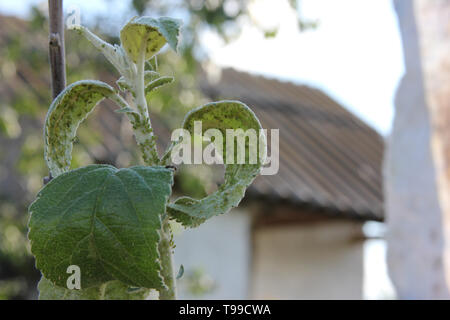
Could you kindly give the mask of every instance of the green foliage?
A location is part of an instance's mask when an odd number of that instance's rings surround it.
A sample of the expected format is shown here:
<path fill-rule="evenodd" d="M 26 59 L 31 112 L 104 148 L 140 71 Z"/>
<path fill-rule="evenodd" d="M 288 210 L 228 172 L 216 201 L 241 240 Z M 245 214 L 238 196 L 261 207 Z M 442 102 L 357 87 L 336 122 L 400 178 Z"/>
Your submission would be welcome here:
<path fill-rule="evenodd" d="M 132 0 L 132 4 L 135 9 L 139 15 L 141 15 L 143 14 L 147 4 L 148 0 Z"/>
<path fill-rule="evenodd" d="M 163 17 L 158 19 L 154 19 L 149 17 L 142 17 L 135 19 L 133 18 L 121 31 L 120 36 L 123 47 L 133 62 L 137 62 L 139 58 L 139 55 L 142 50 L 142 47 L 145 47 L 145 60 L 152 58 L 167 42 L 173 50 L 177 51 L 181 22 L 178 20 Z"/>
<path fill-rule="evenodd" d="M 81 280 L 82 289 L 97 286 L 107 281 L 118 280 L 131 286 L 151 288 L 162 288 L 163 284 L 160 274 L 159 254 L 157 249 L 160 238 L 161 221 L 173 182 L 172 170 L 161 167 L 135 167 L 119 170 L 113 167 L 104 165 L 92 165 L 71 171 L 57 177 L 43 188 L 30 208 L 29 238 L 32 245 L 32 252 L 36 258 L 37 266 L 49 280 L 62 287 L 66 285 L 67 275 L 66 270 L 71 265 L 77 265 L 84 271 Z"/>
<path fill-rule="evenodd" d="M 248 160 L 243 164 L 225 164 L 225 177 L 224 182 L 217 191 L 200 200 L 195 199 L 188 197 L 181 197 L 174 202 L 168 205 L 168 214 L 185 226 L 190 227 L 195 227 L 211 217 L 228 212 L 232 208 L 237 206 L 244 196 L 247 188 L 253 181 L 260 171 L 262 159 L 258 156 L 257 164 L 250 164 Z M 187 114 L 182 127 L 192 133 L 194 132 L 194 122 L 198 121 L 202 121 L 202 134 L 209 129 L 219 129 L 225 137 L 227 129 L 241 129 L 245 131 L 251 129 L 255 130 L 259 135 L 259 130 L 262 128 L 254 113 L 243 103 L 236 101 L 223 101 L 221 102 L 211 103 L 193 110 Z M 249 155 L 249 146 L 247 142 L 245 154 Z M 223 150 L 222 158 L 226 159 L 226 150 Z"/>
<path fill-rule="evenodd" d="M 190 271 L 186 274 L 184 276 L 180 281 L 182 281 L 187 290 L 190 294 L 199 298 L 209 293 L 213 292 L 217 289 L 217 285 L 212 277 L 201 267 L 195 267 Z"/>
<path fill-rule="evenodd" d="M 225 165 L 225 181 L 216 192 L 200 200 L 184 197 L 169 205 L 168 200 L 173 182 L 173 170 L 160 165 L 167 163 L 168 157 L 159 158 L 148 109 L 146 95 L 156 89 L 173 81 L 173 77 L 161 76 L 148 60 L 154 57 L 166 43 L 176 51 L 180 32 L 180 22 L 174 19 L 141 17 L 130 21 L 120 32 L 121 45 L 112 45 L 100 39 L 83 26 L 77 30 L 100 50 L 121 75 L 117 83 L 123 94 L 132 93 L 128 100 L 110 86 L 100 81 L 79 81 L 66 88 L 53 102 L 48 112 L 45 125 L 45 157 L 54 179 L 39 192 L 37 198 L 30 207 L 29 234 L 32 252 L 36 258 L 36 264 L 44 276 L 39 286 L 41 299 L 83 299 L 142 298 L 147 289 L 158 289 L 161 297 L 167 299 L 175 299 L 175 281 L 171 263 L 173 244 L 169 218 L 176 219 L 186 226 L 193 227 L 213 216 L 224 213 L 240 203 L 246 190 L 260 170 L 262 161 L 259 156 L 255 163 L 249 164 L 249 143 L 245 143 L 245 163 Z M 118 169 L 108 165 L 91 165 L 69 171 L 72 154 L 72 146 L 79 125 L 105 97 L 120 105 L 119 113 L 125 113 L 131 122 L 136 140 L 141 150 L 146 166 Z M 203 121 L 203 131 L 216 128 L 225 135 L 228 129 L 255 130 L 259 135 L 261 126 L 253 112 L 245 105 L 236 101 L 224 101 L 205 105 L 188 113 L 182 127 L 192 133 L 194 121 Z M 66 291 L 67 267 L 75 265 L 81 268 L 81 291 Z M 221 153 L 225 158 L 230 151 L 228 148 Z"/>
<path fill-rule="evenodd" d="M 60 93 L 51 105 L 47 114 L 44 131 L 45 147 L 44 151 L 48 166 L 53 176 L 55 177 L 69 169 L 70 165 L 73 141 L 76 135 L 77 128 L 80 124 L 89 114 L 93 110 L 95 106 L 105 98 L 115 94 L 114 89 L 110 86 L 99 81 L 94 81 L 84 80 L 72 84 Z"/>
<path fill-rule="evenodd" d="M 174 79 L 173 77 L 166 76 L 162 76 L 148 83 L 145 88 L 145 93 L 148 94 L 161 87 L 167 84 L 173 83 Z"/>
<path fill-rule="evenodd" d="M 44 143 L 42 136 L 42 123 L 51 101 L 48 56 L 48 15 L 41 8 L 33 7 L 29 19 L 23 20 L 12 17 L 1 17 L 4 31 L 0 37 L 0 52 L 1 86 L 0 137 L 1 149 L 8 151 L 0 154 L 0 211 L 0 299 L 30 299 L 36 296 L 36 284 L 41 274 L 34 268 L 34 259 L 29 252 L 27 237 L 27 207 L 42 186 L 42 179 L 49 172 L 42 154 Z M 198 36 L 200 29 L 205 26 L 203 18 L 190 8 L 189 1 L 177 1 L 177 16 L 186 17 L 188 23 L 183 29 L 183 43 L 179 47 L 179 55 L 170 51 L 163 55 L 158 55 L 158 72 L 170 75 L 176 70 L 176 81 L 169 86 L 160 87 L 146 97 L 151 100 L 150 110 L 161 126 L 171 129 L 179 126 L 185 112 L 204 101 L 204 97 L 197 87 L 198 61 L 193 52 L 199 49 Z M 106 163 L 121 167 L 141 163 L 141 156 L 132 141 L 127 128 L 119 133 L 109 131 L 111 119 L 106 108 L 110 103 L 106 101 L 101 103 L 102 108 L 95 108 L 92 115 L 80 125 L 73 143 L 72 168 L 80 167 L 92 163 Z M 65 35 L 66 48 L 67 76 L 68 84 L 83 79 L 99 79 L 113 85 L 112 76 L 116 71 L 111 64 L 96 53 L 91 44 L 76 33 L 68 31 Z M 200 197 L 205 194 L 200 183 L 214 184 L 211 180 L 199 181 L 198 175 L 200 171 L 195 168 L 185 167 L 177 170 L 176 189 L 193 197 Z M 140 16 L 146 10 L 154 16 L 173 15 L 174 2 L 139 0 L 132 2 Z M 118 36 L 110 33 L 111 13 L 95 12 L 96 19 L 88 19 L 91 30 L 101 34 L 103 39 L 111 43 L 119 42 Z M 136 14 L 130 12 L 131 4 L 122 15 Z M 182 174 L 187 168 L 192 174 Z M 196 179 L 197 183 L 190 183 L 191 178 Z M 87 17 L 94 13 L 86 12 Z"/>
<path fill-rule="evenodd" d="M 130 287 L 118 281 L 113 281 L 107 282 L 100 286 L 92 287 L 85 290 L 71 290 L 61 287 L 56 286 L 49 280 L 43 277 L 38 284 L 38 289 L 40 293 L 40 300 L 144 300 L 149 294 L 150 290 L 146 289 L 130 290 Z"/>

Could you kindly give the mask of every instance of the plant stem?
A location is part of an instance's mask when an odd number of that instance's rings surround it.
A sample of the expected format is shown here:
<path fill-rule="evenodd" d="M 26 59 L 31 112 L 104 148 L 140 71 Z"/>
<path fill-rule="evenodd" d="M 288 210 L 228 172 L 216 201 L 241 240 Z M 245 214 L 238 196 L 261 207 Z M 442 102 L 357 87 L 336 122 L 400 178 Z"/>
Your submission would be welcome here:
<path fill-rule="evenodd" d="M 139 58 L 136 64 L 135 79 L 134 83 L 135 101 L 136 107 L 140 115 L 140 121 L 133 121 L 133 127 L 137 142 L 141 149 L 145 163 L 150 166 L 157 165 L 161 163 L 157 152 L 156 141 L 151 125 L 145 93 L 145 67 L 146 41 L 144 41 L 141 49 Z M 176 300 L 176 282 L 173 268 L 172 245 L 172 236 L 169 219 L 164 219 L 160 233 L 161 239 L 158 245 L 161 263 L 161 273 L 167 288 L 160 291 L 160 300 Z"/>
<path fill-rule="evenodd" d="M 143 43 L 138 61 L 136 65 L 137 68 L 135 76 L 134 90 L 136 97 L 136 105 L 137 109 L 141 115 L 140 123 L 132 123 L 135 131 L 136 140 L 140 147 L 146 164 L 151 165 L 159 164 L 159 157 L 157 151 L 156 143 L 148 112 L 148 108 L 145 93 L 145 65 L 146 41 L 143 41 Z"/>
<path fill-rule="evenodd" d="M 161 239 L 159 244 L 159 248 L 162 270 L 162 275 L 164 279 L 167 289 L 161 290 L 159 295 L 160 300 L 176 300 L 176 282 L 173 265 L 172 244 L 172 235 L 170 226 L 168 218 L 163 223 L 161 235 Z"/>
<path fill-rule="evenodd" d="M 147 102 L 145 95 L 145 53 L 146 53 L 145 49 L 146 41 L 144 41 L 141 49 L 139 58 L 137 62 L 136 79 L 135 88 L 136 86 L 136 93 L 137 107 L 139 111 L 144 118 L 149 119 Z"/>

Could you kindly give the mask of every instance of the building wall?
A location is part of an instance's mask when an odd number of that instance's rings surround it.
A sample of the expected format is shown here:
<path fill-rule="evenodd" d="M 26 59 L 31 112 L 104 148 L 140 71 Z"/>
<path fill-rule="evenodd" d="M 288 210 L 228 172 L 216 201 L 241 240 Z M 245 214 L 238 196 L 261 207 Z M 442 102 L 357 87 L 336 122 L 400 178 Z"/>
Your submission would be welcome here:
<path fill-rule="evenodd" d="M 251 232 L 251 217 L 247 209 L 236 209 L 231 212 L 211 219 L 196 229 L 188 229 L 175 234 L 175 266 L 184 265 L 185 273 L 178 283 L 179 299 L 357 299 L 361 299 L 363 294 L 363 254 L 362 223 L 343 220 L 324 219 L 317 221 L 306 221 L 277 225 L 273 223 L 258 226 Z"/>
<path fill-rule="evenodd" d="M 177 269 L 181 263 L 185 268 L 185 274 L 178 282 L 179 299 L 244 299 L 248 298 L 249 270 L 251 256 L 250 243 L 250 218 L 247 211 L 236 209 L 227 214 L 212 218 L 196 229 L 188 229 L 175 236 L 175 264 Z"/>
<path fill-rule="evenodd" d="M 251 288 L 250 297 L 256 299 L 362 299 L 363 289 L 363 253 L 362 224 L 357 222 L 326 220 L 321 222 L 313 222 L 298 224 L 259 227 L 254 232 L 253 246 L 254 246 Z"/>

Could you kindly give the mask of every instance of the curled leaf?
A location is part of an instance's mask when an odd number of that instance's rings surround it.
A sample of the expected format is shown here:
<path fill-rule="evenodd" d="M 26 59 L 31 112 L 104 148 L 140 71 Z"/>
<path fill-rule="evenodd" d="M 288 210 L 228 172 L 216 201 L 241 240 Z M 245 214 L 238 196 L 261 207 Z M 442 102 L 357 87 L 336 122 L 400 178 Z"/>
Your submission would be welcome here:
<path fill-rule="evenodd" d="M 122 28 L 120 35 L 121 43 L 127 55 L 136 63 L 142 48 L 144 45 L 146 51 L 145 56 L 146 60 L 152 58 L 167 42 L 173 50 L 177 50 L 180 32 L 181 22 L 180 20 L 166 17 L 155 19 L 148 17 L 141 17 L 136 19 L 133 19 Z"/>
<path fill-rule="evenodd" d="M 262 156 L 261 150 L 258 150 L 256 162 L 253 165 L 249 159 L 250 146 L 248 140 L 245 143 L 245 153 L 246 157 L 244 163 L 239 163 L 236 161 L 232 164 L 227 164 L 227 155 L 231 150 L 224 149 L 222 153 L 225 164 L 225 172 L 224 183 L 220 185 L 217 191 L 200 200 L 187 197 L 178 198 L 175 202 L 168 204 L 167 211 L 170 216 L 187 227 L 195 227 L 211 217 L 228 212 L 232 208 L 237 206 L 244 196 L 247 188 L 259 173 L 264 160 Z M 259 121 L 251 109 L 244 104 L 238 101 L 221 101 L 208 104 L 193 110 L 188 113 L 183 123 L 183 128 L 192 134 L 194 131 L 194 124 L 197 120 L 202 122 L 202 134 L 209 129 L 218 129 L 225 138 L 227 129 L 241 129 L 244 131 L 251 129 L 256 132 L 260 148 L 265 148 L 266 144 L 264 135 Z M 232 146 L 234 155 L 238 155 L 233 142 Z"/>
<path fill-rule="evenodd" d="M 147 94 L 167 84 L 169 84 L 173 82 L 174 80 L 174 78 L 169 76 L 163 76 L 161 77 L 149 82 L 146 86 L 145 89 L 145 93 Z"/>
<path fill-rule="evenodd" d="M 55 177 L 69 169 L 71 161 L 71 156 L 73 141 L 75 137 L 78 126 L 89 114 L 93 110 L 95 106 L 105 98 L 115 95 L 114 89 L 107 84 L 100 81 L 88 80 L 84 80 L 72 84 L 65 88 L 52 103 L 47 114 L 44 131 L 44 140 L 45 144 L 44 151 L 46 161 L 52 175 Z"/>
<path fill-rule="evenodd" d="M 40 191 L 37 198 L 30 207 L 29 236 L 31 243 L 31 250 L 36 259 L 36 264 L 46 278 L 58 286 L 65 288 L 68 276 L 67 268 L 73 264 L 81 269 L 81 289 L 87 289 L 115 279 L 130 286 L 159 289 L 165 287 L 160 274 L 161 268 L 159 257 L 158 244 L 160 240 L 161 217 L 165 212 L 166 204 L 170 195 L 173 182 L 173 171 L 162 167 L 136 167 L 119 169 L 106 165 L 92 165 L 67 172 L 55 178 Z"/>

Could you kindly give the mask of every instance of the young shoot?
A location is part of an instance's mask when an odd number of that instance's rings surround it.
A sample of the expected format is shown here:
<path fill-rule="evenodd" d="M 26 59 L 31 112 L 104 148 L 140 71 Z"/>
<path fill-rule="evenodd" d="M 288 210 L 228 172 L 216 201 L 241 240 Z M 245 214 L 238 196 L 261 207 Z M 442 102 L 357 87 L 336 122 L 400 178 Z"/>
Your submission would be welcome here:
<path fill-rule="evenodd" d="M 43 187 L 30 207 L 29 234 L 32 252 L 36 259 L 36 265 L 43 275 L 39 285 L 40 299 L 145 299 L 152 289 L 158 291 L 160 299 L 176 299 L 176 279 L 172 262 L 173 238 L 169 222 L 174 219 L 186 227 L 196 227 L 211 217 L 228 212 L 233 207 L 237 206 L 244 196 L 246 189 L 260 172 L 262 162 L 225 164 L 225 180 L 218 190 L 202 199 L 182 197 L 170 202 L 175 171 L 170 165 L 170 153 L 178 142 L 173 142 L 161 159 L 158 154 L 146 97 L 148 93 L 174 81 L 173 77 L 164 76 L 149 67 L 149 63 L 167 43 L 176 52 L 180 36 L 180 20 L 165 17 L 159 18 L 141 17 L 132 19 L 120 30 L 120 45 L 112 45 L 102 40 L 84 27 L 77 27 L 77 31 L 98 48 L 118 72 L 117 90 L 110 85 L 96 80 L 81 80 L 65 88 L 52 103 L 46 117 L 44 132 L 46 162 L 51 172 L 52 180 Z M 119 169 L 109 165 L 90 165 L 80 168 L 71 169 L 72 145 L 79 126 L 103 99 L 110 99 L 118 105 L 117 112 L 124 114 L 130 121 L 145 165 Z M 187 114 L 181 126 L 187 132 L 193 134 L 195 122 L 201 121 L 203 133 L 210 129 L 217 129 L 225 135 L 228 129 L 261 130 L 261 125 L 252 111 L 243 103 L 236 101 L 219 101 L 194 109 Z"/>

